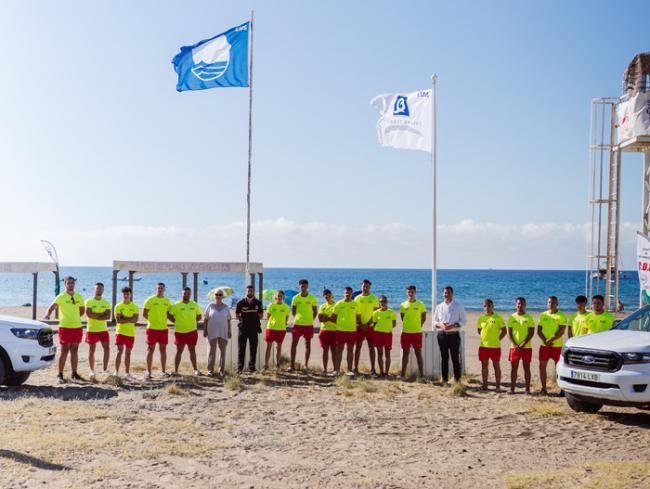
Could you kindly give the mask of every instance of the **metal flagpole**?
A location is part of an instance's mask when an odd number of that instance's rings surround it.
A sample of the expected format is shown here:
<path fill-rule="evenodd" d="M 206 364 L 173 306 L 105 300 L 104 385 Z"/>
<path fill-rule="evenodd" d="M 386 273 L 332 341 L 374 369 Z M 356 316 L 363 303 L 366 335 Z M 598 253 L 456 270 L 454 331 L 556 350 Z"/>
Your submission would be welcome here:
<path fill-rule="evenodd" d="M 250 285 L 250 241 L 251 219 L 251 170 L 252 148 L 252 113 L 253 91 L 253 31 L 254 11 L 251 9 L 250 26 L 250 47 L 249 70 L 249 106 L 248 135 L 248 152 L 247 185 L 247 219 L 246 242 L 246 248 L 245 281 L 246 285 Z"/>
<path fill-rule="evenodd" d="M 431 78 L 432 82 L 432 136 L 431 143 L 432 165 L 432 227 L 432 312 L 431 316 L 432 320 L 432 330 L 436 330 L 433 323 L 433 316 L 436 306 L 437 274 L 436 251 L 437 232 L 436 185 L 436 109 L 436 85 L 437 75 L 433 74 Z"/>

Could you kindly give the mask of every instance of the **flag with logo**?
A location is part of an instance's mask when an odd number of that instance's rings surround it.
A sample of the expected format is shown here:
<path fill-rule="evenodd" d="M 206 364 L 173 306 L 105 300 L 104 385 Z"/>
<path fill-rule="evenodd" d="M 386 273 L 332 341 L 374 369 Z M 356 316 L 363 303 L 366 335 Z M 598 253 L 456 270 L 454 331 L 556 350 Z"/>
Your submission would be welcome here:
<path fill-rule="evenodd" d="M 432 93 L 431 89 L 408 93 L 396 93 L 380 95 L 372 99 L 370 104 L 380 112 L 380 118 L 377 123 L 377 132 L 379 145 L 396 148 L 420 150 L 431 152 L 432 130 Z"/>
<path fill-rule="evenodd" d="M 650 304 L 650 241 L 647 236 L 637 231 L 637 264 L 641 295 L 642 295 L 644 304 Z"/>
<path fill-rule="evenodd" d="M 172 63 L 178 76 L 177 91 L 196 90 L 201 90 L 220 87 L 249 87 L 249 77 L 248 53 L 250 22 L 246 22 L 240 25 L 209 39 L 201 41 L 191 46 L 181 47 L 181 51 L 173 58 Z"/>

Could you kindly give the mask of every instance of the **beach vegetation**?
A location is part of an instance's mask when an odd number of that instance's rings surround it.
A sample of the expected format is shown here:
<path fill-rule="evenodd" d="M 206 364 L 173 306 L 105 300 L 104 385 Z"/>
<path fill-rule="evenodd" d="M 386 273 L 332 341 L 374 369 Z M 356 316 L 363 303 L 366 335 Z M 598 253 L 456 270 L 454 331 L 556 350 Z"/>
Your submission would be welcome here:
<path fill-rule="evenodd" d="M 165 389 L 165 393 L 172 395 L 186 395 L 187 391 L 181 387 L 175 382 L 172 383 L 167 385 Z"/>
<path fill-rule="evenodd" d="M 224 383 L 224 387 L 229 390 L 234 391 L 240 391 L 244 390 L 246 386 L 239 375 L 232 375 L 227 377 Z"/>
<path fill-rule="evenodd" d="M 535 414 L 545 416 L 558 416 L 567 414 L 567 412 L 560 407 L 557 403 L 546 401 L 533 401 L 528 404 L 527 409 L 531 414 Z"/>
<path fill-rule="evenodd" d="M 508 473 L 505 478 L 505 484 L 508 489 L 531 489 L 575 487 L 581 487 L 589 489 L 616 489 L 650 487 L 650 462 L 618 461 L 605 461 L 576 466 L 521 473 Z"/>

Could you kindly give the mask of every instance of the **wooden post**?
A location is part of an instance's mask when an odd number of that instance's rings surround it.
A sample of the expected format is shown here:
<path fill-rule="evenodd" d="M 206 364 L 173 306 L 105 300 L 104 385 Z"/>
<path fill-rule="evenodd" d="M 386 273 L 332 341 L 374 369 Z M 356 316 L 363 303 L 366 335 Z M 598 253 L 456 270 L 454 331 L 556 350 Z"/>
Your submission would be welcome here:
<path fill-rule="evenodd" d="M 38 272 L 34 272 L 36 273 L 33 273 L 33 292 L 32 313 L 32 319 L 36 320 L 37 314 L 37 290 Z"/>
<path fill-rule="evenodd" d="M 187 277 L 188 273 L 186 272 L 182 272 L 182 288 L 185 288 L 187 285 Z"/>
<path fill-rule="evenodd" d="M 198 272 L 193 272 L 193 283 L 194 291 L 193 289 L 194 301 L 197 302 L 198 302 Z"/>
<path fill-rule="evenodd" d="M 117 304 L 117 281 L 119 270 L 113 270 L 112 279 L 112 304 L 111 315 L 113 323 L 115 322 L 114 311 Z"/>
<path fill-rule="evenodd" d="M 259 285 L 258 296 L 260 301 L 263 302 L 263 273 L 259 273 L 258 276 L 258 281 Z"/>
<path fill-rule="evenodd" d="M 134 281 L 133 280 L 135 271 L 129 271 L 128 274 L 128 280 L 129 286 L 133 291 L 133 285 Z"/>

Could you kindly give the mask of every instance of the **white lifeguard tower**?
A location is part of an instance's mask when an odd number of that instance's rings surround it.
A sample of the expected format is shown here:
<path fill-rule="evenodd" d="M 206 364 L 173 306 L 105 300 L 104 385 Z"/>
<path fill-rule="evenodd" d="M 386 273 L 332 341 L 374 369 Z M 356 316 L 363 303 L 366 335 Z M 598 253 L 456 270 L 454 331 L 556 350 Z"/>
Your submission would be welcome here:
<path fill-rule="evenodd" d="M 619 249 L 621 184 L 620 179 L 623 153 L 643 153 L 642 232 L 647 236 L 650 230 L 650 52 L 636 55 L 623 74 L 623 92 L 621 97 L 592 98 L 591 112 L 590 163 L 590 192 L 591 224 L 585 280 L 585 296 L 600 294 L 604 296 L 606 310 L 616 310 L 619 302 L 619 280 L 621 275 Z"/>

